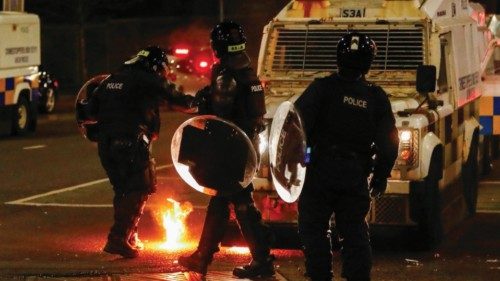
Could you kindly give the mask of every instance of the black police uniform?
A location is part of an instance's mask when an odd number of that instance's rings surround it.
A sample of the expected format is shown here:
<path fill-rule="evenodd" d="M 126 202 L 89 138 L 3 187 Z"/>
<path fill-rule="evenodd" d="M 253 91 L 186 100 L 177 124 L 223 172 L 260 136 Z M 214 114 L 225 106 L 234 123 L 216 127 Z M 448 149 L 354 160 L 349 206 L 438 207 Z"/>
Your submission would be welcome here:
<path fill-rule="evenodd" d="M 368 228 L 365 218 L 370 208 L 370 200 L 367 179 L 372 167 L 372 143 L 376 144 L 378 161 L 374 171 L 377 177 L 385 178 L 389 177 L 397 152 L 398 144 L 394 118 L 388 98 L 381 88 L 365 81 L 361 74 L 356 78 L 347 78 L 335 74 L 312 82 L 295 104 L 303 119 L 309 146 L 312 146 L 312 154 L 299 204 L 299 233 L 304 249 L 307 274 L 314 280 L 331 280 L 333 275 L 331 246 L 327 233 L 331 216 L 335 213 L 335 224 L 342 241 L 343 276 L 349 280 L 370 280 L 371 256 Z"/>
<path fill-rule="evenodd" d="M 262 117 L 265 113 L 264 96 L 262 86 L 254 71 L 250 66 L 250 61 L 245 52 L 223 57 L 220 63 L 213 66 L 211 85 L 198 93 L 195 99 L 199 101 L 199 114 L 212 114 L 230 121 L 236 124 L 247 134 L 250 139 L 254 138 L 262 125 Z M 205 274 L 215 252 L 219 250 L 218 245 L 222 241 L 229 219 L 230 212 L 229 205 L 233 204 L 239 226 L 244 238 L 247 242 L 254 261 L 265 263 L 270 257 L 270 232 L 267 226 L 263 224 L 260 211 L 255 207 L 252 195 L 253 187 L 251 183 L 249 186 L 229 196 L 212 196 L 208 205 L 204 226 L 197 251 L 189 257 L 180 257 L 179 263 L 188 268 Z M 270 268 L 268 274 L 275 274 Z"/>
<path fill-rule="evenodd" d="M 100 84 L 89 101 L 90 116 L 95 116 L 98 121 L 99 134 L 98 139 L 98 151 L 101 162 L 111 182 L 115 194 L 113 199 L 114 213 L 114 223 L 109 233 L 107 246 L 105 251 L 121 254 L 128 257 L 134 257 L 137 253 L 133 251 L 126 251 L 127 247 L 116 247 L 119 251 L 109 250 L 110 241 L 116 241 L 132 235 L 136 230 L 139 218 L 142 214 L 147 199 L 156 189 L 155 163 L 150 153 L 152 139 L 159 135 L 160 124 L 159 105 L 162 100 L 180 104 L 184 104 L 188 102 L 182 94 L 176 92 L 173 85 L 169 84 L 155 73 L 138 64 L 125 65 L 118 71 L 111 75 Z M 135 241 L 129 241 L 132 245 Z"/>

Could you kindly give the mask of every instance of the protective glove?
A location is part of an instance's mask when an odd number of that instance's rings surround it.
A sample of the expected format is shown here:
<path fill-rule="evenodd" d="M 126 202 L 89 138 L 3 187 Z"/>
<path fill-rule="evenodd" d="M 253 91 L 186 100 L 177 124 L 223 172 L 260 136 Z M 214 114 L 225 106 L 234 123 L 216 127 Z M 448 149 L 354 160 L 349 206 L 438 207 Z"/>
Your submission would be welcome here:
<path fill-rule="evenodd" d="M 255 135 L 257 135 L 264 131 L 266 128 L 264 120 L 262 116 L 256 118 L 252 121 L 253 127 L 254 136 Z"/>
<path fill-rule="evenodd" d="M 291 163 L 289 167 L 288 165 L 288 170 L 290 171 L 291 175 L 290 174 L 290 179 L 287 186 L 290 189 L 292 185 L 298 186 L 301 182 L 299 178 L 298 180 L 298 165 L 304 166 L 304 164 L 300 163 Z"/>
<path fill-rule="evenodd" d="M 383 178 L 375 177 L 375 176 L 371 179 L 369 187 L 370 195 L 373 198 L 378 198 L 382 195 L 383 195 L 386 190 L 387 184 L 387 178 Z"/>
<path fill-rule="evenodd" d="M 198 91 L 195 95 L 193 100 L 192 101 L 190 106 L 193 107 L 204 106 L 207 101 L 208 97 L 210 94 L 210 86 L 206 86 Z"/>

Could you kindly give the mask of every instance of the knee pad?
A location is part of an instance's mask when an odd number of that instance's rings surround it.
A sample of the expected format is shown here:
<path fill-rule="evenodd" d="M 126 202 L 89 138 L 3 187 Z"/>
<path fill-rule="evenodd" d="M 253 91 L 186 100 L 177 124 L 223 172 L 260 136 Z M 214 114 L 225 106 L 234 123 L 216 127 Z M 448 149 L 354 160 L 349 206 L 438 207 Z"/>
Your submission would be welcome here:
<path fill-rule="evenodd" d="M 346 228 L 340 236 L 342 240 L 343 247 L 348 248 L 363 248 L 370 247 L 370 242 L 368 230 L 365 226 L 357 226 L 353 225 Z"/>

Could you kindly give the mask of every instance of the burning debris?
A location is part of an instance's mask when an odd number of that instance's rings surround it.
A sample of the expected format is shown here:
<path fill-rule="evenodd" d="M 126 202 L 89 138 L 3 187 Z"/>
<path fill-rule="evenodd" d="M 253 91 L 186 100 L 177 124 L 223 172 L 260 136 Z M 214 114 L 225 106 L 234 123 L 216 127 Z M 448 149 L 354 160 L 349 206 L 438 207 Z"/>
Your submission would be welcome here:
<path fill-rule="evenodd" d="M 186 201 L 182 203 L 182 204 L 171 198 L 167 198 L 168 206 L 166 210 L 162 215 L 162 223 L 165 233 L 165 240 L 160 246 L 161 249 L 172 250 L 177 250 L 187 248 L 191 245 L 187 240 L 188 236 L 186 225 L 186 219 L 189 214 L 193 211 L 193 207 L 191 203 Z"/>
<path fill-rule="evenodd" d="M 250 252 L 249 248 L 248 247 L 244 247 L 232 246 L 234 247 L 230 247 L 226 250 L 230 253 L 242 255 L 249 254 Z"/>

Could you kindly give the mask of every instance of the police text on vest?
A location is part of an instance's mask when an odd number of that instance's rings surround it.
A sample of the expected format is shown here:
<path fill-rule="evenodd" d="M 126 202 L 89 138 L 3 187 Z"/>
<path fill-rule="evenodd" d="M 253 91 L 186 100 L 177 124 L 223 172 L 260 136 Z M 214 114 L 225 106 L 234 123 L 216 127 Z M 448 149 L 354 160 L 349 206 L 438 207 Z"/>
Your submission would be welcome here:
<path fill-rule="evenodd" d="M 344 96 L 343 101 L 344 104 L 352 105 L 353 106 L 363 108 L 367 108 L 367 101 L 362 99 L 356 99 L 352 97 L 346 96 Z"/>
<path fill-rule="evenodd" d="M 111 90 L 121 90 L 123 87 L 123 83 L 109 83 L 106 85 L 106 89 Z"/>

